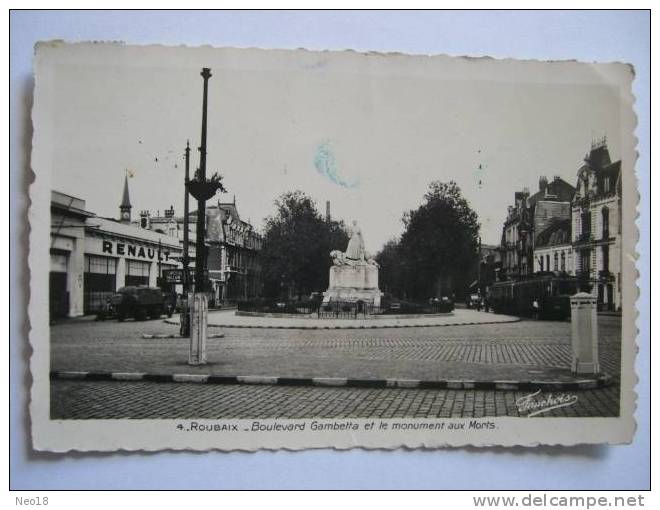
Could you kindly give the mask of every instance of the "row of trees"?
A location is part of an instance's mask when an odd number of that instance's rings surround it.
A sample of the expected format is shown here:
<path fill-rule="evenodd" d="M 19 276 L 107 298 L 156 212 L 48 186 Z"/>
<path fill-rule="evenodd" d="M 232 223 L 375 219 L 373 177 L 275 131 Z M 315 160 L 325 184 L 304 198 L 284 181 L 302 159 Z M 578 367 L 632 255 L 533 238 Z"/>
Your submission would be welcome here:
<path fill-rule="evenodd" d="M 403 214 L 404 231 L 399 239 L 388 242 L 375 258 L 381 266 L 379 275 L 381 289 L 397 297 L 413 300 L 424 300 L 461 291 L 467 286 L 477 259 L 479 228 L 477 214 L 472 210 L 455 183 L 432 182 L 421 206 Z M 313 200 L 301 191 L 283 193 L 275 202 L 276 213 L 267 218 L 262 251 L 262 273 L 265 296 L 273 298 L 303 298 L 312 292 L 325 290 L 328 285 L 328 272 L 331 262 L 329 254 L 332 249 L 344 249 L 349 241 L 344 222 L 328 221 L 319 213 Z"/>

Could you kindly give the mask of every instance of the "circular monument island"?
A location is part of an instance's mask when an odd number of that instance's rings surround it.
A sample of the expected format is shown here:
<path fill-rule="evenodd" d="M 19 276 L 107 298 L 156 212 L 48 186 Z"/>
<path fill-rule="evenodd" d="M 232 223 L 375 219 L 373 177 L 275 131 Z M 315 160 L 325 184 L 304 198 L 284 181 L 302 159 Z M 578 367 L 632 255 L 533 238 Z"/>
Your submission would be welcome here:
<path fill-rule="evenodd" d="M 446 298 L 434 298 L 423 304 L 388 299 L 380 290 L 378 280 L 379 264 L 366 253 L 362 233 L 355 220 L 353 221 L 346 251 L 334 250 L 329 253 L 333 263 L 329 269 L 329 287 L 323 294 L 315 293 L 308 300 L 294 301 L 261 299 L 239 302 L 236 310 L 225 310 L 209 312 L 208 326 L 233 327 L 314 329 L 375 328 L 420 327 L 510 322 L 520 320 L 515 317 L 482 313 L 471 310 L 454 310 L 454 303 Z"/>

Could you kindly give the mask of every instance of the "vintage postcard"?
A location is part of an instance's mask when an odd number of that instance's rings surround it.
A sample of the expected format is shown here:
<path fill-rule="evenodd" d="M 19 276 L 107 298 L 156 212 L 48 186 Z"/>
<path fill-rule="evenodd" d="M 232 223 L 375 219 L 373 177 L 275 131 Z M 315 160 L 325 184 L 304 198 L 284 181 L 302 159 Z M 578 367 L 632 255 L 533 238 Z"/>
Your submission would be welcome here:
<path fill-rule="evenodd" d="M 636 274 L 636 148 L 632 66 L 622 63 L 541 62 L 459 57 L 248 49 L 198 48 L 45 42 L 36 46 L 30 227 L 31 420 L 33 448 L 48 451 L 371 448 L 608 443 L 630 443 L 635 433 Z"/>

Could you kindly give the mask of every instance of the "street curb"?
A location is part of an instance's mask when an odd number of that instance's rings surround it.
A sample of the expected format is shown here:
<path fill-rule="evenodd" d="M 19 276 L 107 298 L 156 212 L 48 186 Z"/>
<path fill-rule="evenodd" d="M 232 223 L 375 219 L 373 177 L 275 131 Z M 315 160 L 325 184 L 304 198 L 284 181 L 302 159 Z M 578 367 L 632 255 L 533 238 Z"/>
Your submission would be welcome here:
<path fill-rule="evenodd" d="M 405 324 L 383 325 L 350 325 L 316 326 L 295 326 L 273 325 L 261 325 L 213 324 L 209 323 L 208 327 L 248 329 L 282 329 L 305 330 L 359 329 L 389 329 L 412 328 L 443 327 L 477 325 L 490 325 L 520 322 L 521 318 L 515 317 L 510 319 L 497 321 L 473 322 L 465 322 L 445 324 Z M 164 321 L 169 324 L 179 325 L 179 322 L 167 319 Z"/>
<path fill-rule="evenodd" d="M 572 381 L 514 381 L 510 380 L 486 381 L 462 380 L 434 380 L 398 379 L 370 379 L 331 377 L 286 377 L 264 376 L 231 376 L 208 374 L 161 374 L 138 372 L 93 372 L 71 371 L 51 371 L 50 380 L 95 381 L 138 381 L 172 383 L 221 384 L 233 384 L 334 387 L 373 388 L 427 389 L 510 391 L 574 391 L 604 388 L 612 383 L 612 378 L 606 374 L 595 378 Z"/>
<path fill-rule="evenodd" d="M 182 336 L 178 334 L 151 334 L 143 333 L 141 337 L 144 339 L 160 339 L 186 338 L 190 338 L 186 336 Z M 207 338 L 224 338 L 224 333 L 216 333 L 214 334 L 207 334 Z"/>

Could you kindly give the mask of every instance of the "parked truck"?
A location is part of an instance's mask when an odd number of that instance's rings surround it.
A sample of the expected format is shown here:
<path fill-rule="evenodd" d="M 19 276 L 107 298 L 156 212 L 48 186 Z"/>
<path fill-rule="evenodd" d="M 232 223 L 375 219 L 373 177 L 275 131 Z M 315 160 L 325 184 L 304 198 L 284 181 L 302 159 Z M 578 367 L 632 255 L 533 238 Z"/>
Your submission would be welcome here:
<path fill-rule="evenodd" d="M 133 286 L 127 286 L 119 289 L 115 295 L 111 298 L 109 306 L 111 315 L 115 315 L 118 321 L 122 321 L 130 317 L 140 320 L 144 320 L 148 317 L 154 319 L 161 317 L 164 314 L 171 318 L 175 308 L 175 298 L 169 294 L 163 292 L 159 287 Z"/>

